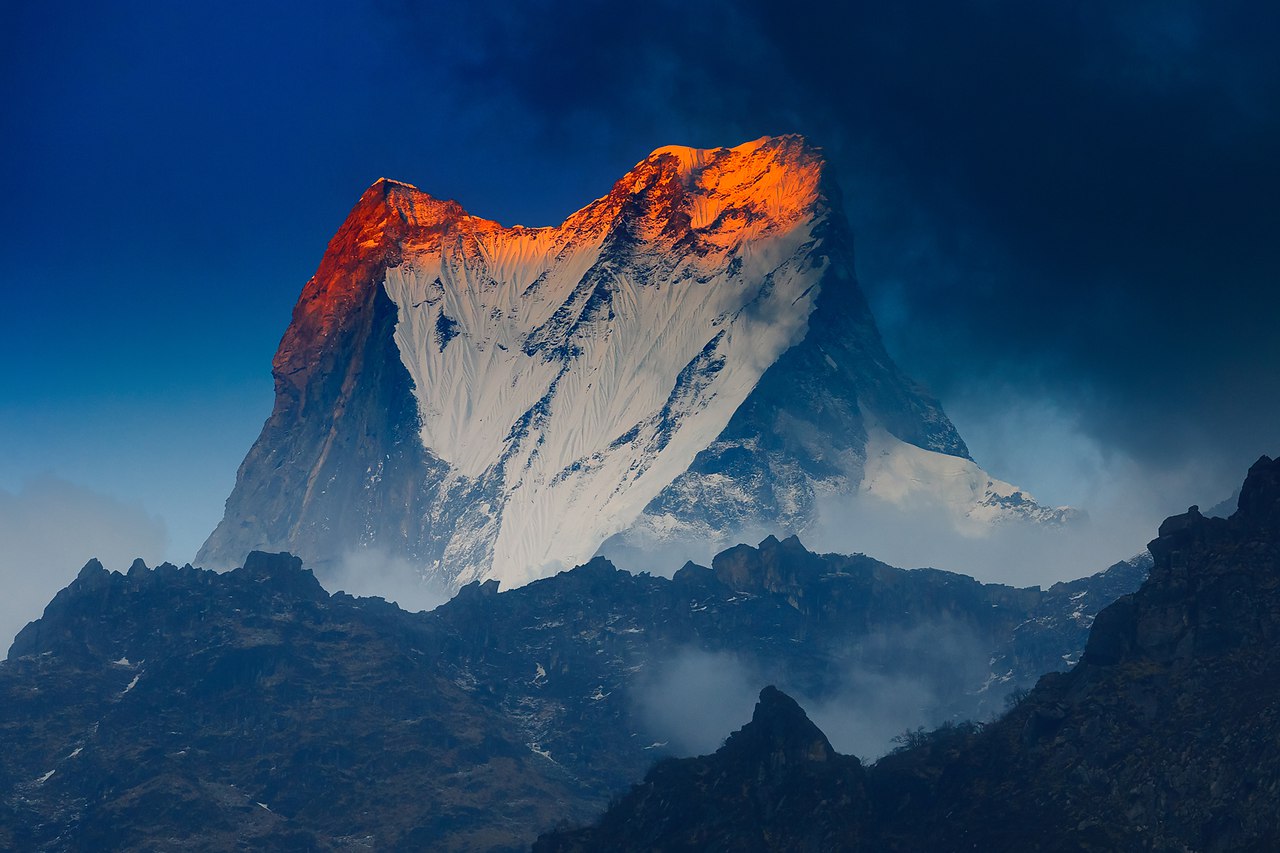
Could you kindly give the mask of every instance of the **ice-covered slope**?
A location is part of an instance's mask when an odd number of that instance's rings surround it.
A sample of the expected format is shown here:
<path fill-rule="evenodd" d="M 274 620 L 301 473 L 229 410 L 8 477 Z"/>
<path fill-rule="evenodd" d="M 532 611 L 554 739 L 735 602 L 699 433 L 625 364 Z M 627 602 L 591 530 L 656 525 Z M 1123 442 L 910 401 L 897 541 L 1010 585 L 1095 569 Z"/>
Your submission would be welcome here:
<path fill-rule="evenodd" d="M 818 498 L 859 491 L 872 441 L 954 461 L 970 479 L 988 482 L 939 408 L 892 365 L 854 279 L 848 227 L 820 152 L 795 136 L 756 140 L 730 149 L 660 148 L 624 176 L 608 194 L 551 228 L 504 227 L 401 183 L 382 179 L 367 192 L 333 241 L 315 277 L 307 285 L 276 358 L 277 406 L 240 472 L 225 518 L 198 558 L 212 565 L 235 563 L 251 548 L 289 548 L 322 567 L 353 548 L 378 548 L 454 585 L 483 576 L 516 585 L 587 559 L 599 549 L 624 558 L 692 538 L 710 548 L 749 528 L 799 532 L 814 521 Z M 942 480 L 958 518 L 1047 513 L 958 491 Z M 877 492 L 891 494 L 904 467 L 873 458 Z M 915 489 L 929 489 L 928 464 L 907 471 Z"/>
<path fill-rule="evenodd" d="M 415 248 L 403 266 L 389 271 L 385 286 L 400 315 L 395 338 L 418 397 L 422 442 L 451 467 L 450 478 L 477 480 L 496 473 L 503 512 L 494 523 L 491 574 L 510 582 L 523 581 L 588 560 L 605 538 L 624 529 L 724 428 L 770 364 L 803 336 L 826 264 L 801 251 L 826 213 L 818 204 L 820 163 L 796 145 L 772 146 L 762 140 L 720 153 L 663 148 L 626 188 L 575 215 L 559 229 L 505 228 L 477 218 L 463 219 L 452 239 Z M 610 229 L 620 206 L 637 203 L 641 209 L 624 230 Z"/>

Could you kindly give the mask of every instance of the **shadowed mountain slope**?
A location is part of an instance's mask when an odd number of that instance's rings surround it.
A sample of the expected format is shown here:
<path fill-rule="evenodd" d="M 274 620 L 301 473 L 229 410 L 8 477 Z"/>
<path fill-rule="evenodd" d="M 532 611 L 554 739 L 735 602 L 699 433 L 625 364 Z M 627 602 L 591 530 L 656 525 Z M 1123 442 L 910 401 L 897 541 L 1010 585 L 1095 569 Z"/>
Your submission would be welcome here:
<path fill-rule="evenodd" d="M 849 762 L 844 773 L 830 773 L 831 754 L 815 748 L 800 775 L 792 764 L 768 761 L 778 742 L 816 741 L 812 724 L 792 710 L 785 734 L 761 725 L 761 715 L 780 702 L 766 690 L 754 720 L 715 754 L 657 767 L 593 827 L 545 836 L 535 848 L 543 853 L 574 850 L 825 849 L 814 831 L 839 833 L 839 850 L 1223 851 L 1280 849 L 1280 640 L 1280 463 L 1263 456 L 1251 469 L 1231 518 L 1206 518 L 1195 508 L 1166 520 L 1149 546 L 1155 562 L 1145 585 L 1101 611 L 1093 626 L 1082 661 L 1069 672 L 1048 674 L 1009 714 L 987 726 L 964 724 L 908 737 L 909 745 L 865 769 Z M 752 810 L 756 819 L 725 824 L 722 817 Z M 737 744 L 756 744 L 745 761 Z"/>
<path fill-rule="evenodd" d="M 1135 588 L 1146 567 L 1122 563 L 1102 574 L 1044 591 L 989 585 L 937 570 L 898 570 L 865 556 L 815 555 L 792 540 L 767 539 L 757 548 L 740 546 L 719 555 L 711 569 L 688 564 L 672 579 L 620 572 L 603 560 L 500 594 L 495 581 L 466 585 L 454 599 L 430 613 L 407 613 L 381 600 L 327 594 L 295 557 L 254 553 L 243 568 L 224 574 L 168 565 L 114 574 L 93 560 L 16 639 L 0 670 L 0 838 L 18 849 L 144 848 L 177 844 L 219 850 L 242 843 L 258 849 L 351 849 L 401 845 L 450 850 L 520 849 L 560 820 L 586 821 L 660 757 L 711 747 L 749 707 L 754 688 L 743 682 L 740 709 L 730 689 L 705 702 L 679 688 L 688 660 L 773 680 L 826 708 L 824 720 L 846 720 L 876 755 L 900 729 L 998 709 L 1004 693 L 1079 654 L 1090 615 L 1119 587 Z M 866 735 L 878 689 L 888 682 L 913 685 L 912 702 L 894 705 L 882 730 Z M 694 712 L 710 716 L 711 742 L 679 741 L 682 723 Z M 942 633 L 959 648 L 932 641 Z"/>

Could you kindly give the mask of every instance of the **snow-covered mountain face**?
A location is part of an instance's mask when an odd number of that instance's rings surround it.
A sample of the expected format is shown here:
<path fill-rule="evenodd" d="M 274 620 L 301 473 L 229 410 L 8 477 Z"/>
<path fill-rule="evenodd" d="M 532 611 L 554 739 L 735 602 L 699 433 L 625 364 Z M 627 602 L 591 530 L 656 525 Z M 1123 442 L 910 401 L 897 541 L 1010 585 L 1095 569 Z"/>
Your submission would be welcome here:
<path fill-rule="evenodd" d="M 780 137 L 710 151 L 668 146 L 648 156 L 602 197 L 554 228 L 505 227 L 386 178 L 369 189 L 338 233 L 304 292 L 275 360 L 277 407 L 241 468 L 225 517 L 197 559 L 209 565 L 231 565 L 252 549 L 289 549 L 321 567 L 360 547 L 397 557 L 451 587 L 482 577 L 517 585 L 585 561 L 600 550 L 637 567 L 658 548 L 691 544 L 706 552 L 747 531 L 802 532 L 814 523 L 823 497 L 859 494 L 906 507 L 922 494 L 937 499 L 958 522 L 988 524 L 1012 517 L 1059 522 L 1064 513 L 1043 508 L 978 469 L 942 410 L 892 365 L 854 279 L 849 231 L 821 154 L 798 137 Z"/>

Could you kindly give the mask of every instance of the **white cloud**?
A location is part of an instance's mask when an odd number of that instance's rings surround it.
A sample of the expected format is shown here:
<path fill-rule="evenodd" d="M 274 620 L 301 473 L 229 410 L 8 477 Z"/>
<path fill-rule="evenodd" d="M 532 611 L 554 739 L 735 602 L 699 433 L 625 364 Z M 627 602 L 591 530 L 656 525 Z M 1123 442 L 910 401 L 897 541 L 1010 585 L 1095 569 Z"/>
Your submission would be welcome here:
<path fill-rule="evenodd" d="M 671 752 L 683 756 L 713 753 L 731 732 L 742 727 L 751 717 L 757 695 L 764 683 L 758 673 L 736 656 L 726 653 L 716 653 L 690 648 L 679 651 L 672 659 L 655 664 L 650 676 L 637 685 L 638 712 L 648 731 Z"/>
<path fill-rule="evenodd" d="M 423 581 L 421 570 L 408 560 L 375 548 L 363 547 L 346 552 L 337 566 L 317 570 L 317 576 L 324 588 L 331 593 L 342 591 L 354 596 L 381 597 L 396 604 L 406 611 L 430 611 L 452 597 L 445 587 Z"/>
<path fill-rule="evenodd" d="M 727 736 L 750 721 L 760 688 L 772 684 L 795 698 L 837 751 L 871 761 L 890 751 L 895 737 L 920 726 L 932 728 L 946 719 L 958 685 L 980 683 L 990 651 L 969 630 L 945 620 L 904 629 L 890 629 L 855 638 L 831 657 L 816 694 L 811 696 L 791 672 L 763 664 L 750 655 L 685 648 L 651 666 L 648 676 L 636 682 L 635 706 L 647 736 L 665 744 L 665 750 L 680 756 L 707 754 L 717 750 Z"/>

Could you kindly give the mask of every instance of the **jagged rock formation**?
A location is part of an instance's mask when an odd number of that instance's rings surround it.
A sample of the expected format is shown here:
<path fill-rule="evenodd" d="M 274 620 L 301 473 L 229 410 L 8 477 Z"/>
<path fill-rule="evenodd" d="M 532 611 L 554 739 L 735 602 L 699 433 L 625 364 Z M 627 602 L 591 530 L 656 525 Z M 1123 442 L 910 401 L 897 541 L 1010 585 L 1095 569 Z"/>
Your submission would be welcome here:
<path fill-rule="evenodd" d="M 1046 674 L 1024 701 L 991 726 L 961 725 L 910 738 L 911 745 L 865 769 L 861 798 L 843 777 L 789 789 L 802 801 L 788 803 L 795 820 L 776 825 L 753 849 L 800 850 L 809 827 L 836 824 L 844 831 L 843 850 L 1096 850 L 1223 851 L 1280 849 L 1280 741 L 1280 463 L 1264 456 L 1250 471 L 1231 518 L 1206 518 L 1195 508 L 1165 521 L 1149 548 L 1155 561 L 1146 584 L 1099 613 L 1082 659 L 1070 672 Z M 688 849 L 730 849 L 744 837 L 718 821 L 720 814 L 786 778 L 730 756 L 726 747 L 714 756 L 653 772 L 594 827 L 544 837 L 539 851 Z M 813 738 L 809 725 L 792 714 L 793 737 Z M 660 808 L 680 796 L 678 811 Z M 842 827 L 850 815 L 860 816 L 855 826 Z"/>
<path fill-rule="evenodd" d="M 366 192 L 332 241 L 316 274 L 307 284 L 274 361 L 276 406 L 240 470 L 225 514 L 196 560 L 212 567 L 235 565 L 250 549 L 291 550 L 321 571 L 351 549 L 372 548 L 407 559 L 430 577 L 454 586 L 486 577 L 517 585 L 584 561 L 600 550 L 631 559 L 664 542 L 724 546 L 741 531 L 803 531 L 815 522 L 821 497 L 866 493 L 896 506 L 924 493 L 959 523 L 982 525 L 1014 518 L 1059 524 L 1071 513 L 1038 506 L 1019 490 L 979 470 L 939 405 L 900 372 L 886 352 L 853 274 L 852 239 L 821 152 L 793 136 L 712 150 L 660 148 L 620 180 L 609 193 L 552 228 L 503 227 L 397 181 L 381 180 Z"/>
<path fill-rule="evenodd" d="M 863 767 L 857 758 L 837 754 L 823 734 L 792 698 L 770 686 L 762 691 L 750 723 L 731 735 L 714 755 L 662 762 L 590 831 L 541 839 L 533 851 L 628 849 L 635 850 L 738 851 L 754 850 L 819 851 L 851 850 L 860 846 L 867 808 Z"/>
<path fill-rule="evenodd" d="M 252 554 L 245 567 L 225 575 L 165 565 L 152 571 L 137 562 L 127 576 L 109 573 L 93 561 L 16 640 L 0 672 L 0 731 L 7 748 L 0 762 L 0 797 L 11 812 L 0 816 L 5 849 L 42 850 L 174 849 L 363 850 L 392 843 L 422 849 L 516 849 L 527 828 L 551 821 L 583 800 L 570 780 L 553 773 L 510 732 L 506 719 L 477 703 L 435 666 L 421 621 L 381 601 L 332 597 L 289 555 Z"/>
<path fill-rule="evenodd" d="M 380 600 L 329 594 L 289 555 L 253 554 L 242 569 L 223 574 L 166 565 L 150 570 L 139 561 L 123 576 L 92 561 L 17 638 L 0 672 L 0 847 L 36 850 L 150 848 L 359 849 L 390 847 L 450 850 L 519 849 L 560 820 L 586 821 L 668 750 L 665 734 L 644 711 L 665 668 L 691 651 L 739 661 L 815 701 L 838 699 L 850 686 L 850 669 L 914 678 L 930 707 L 921 724 L 1000 707 L 1004 691 L 1031 681 L 1036 660 L 1059 666 L 1084 645 L 1072 595 L 988 585 L 938 570 L 897 570 L 864 556 L 812 555 L 795 540 L 768 539 L 758 548 L 732 548 L 707 568 L 689 565 L 669 579 L 620 572 L 603 559 L 499 595 L 496 581 L 468 584 L 455 599 L 429 613 L 407 613 Z M 906 648 L 883 639 L 936 633 L 968 637 L 963 655 L 921 643 Z M 1114 570 L 1075 583 L 1081 591 L 1115 581 Z"/>

